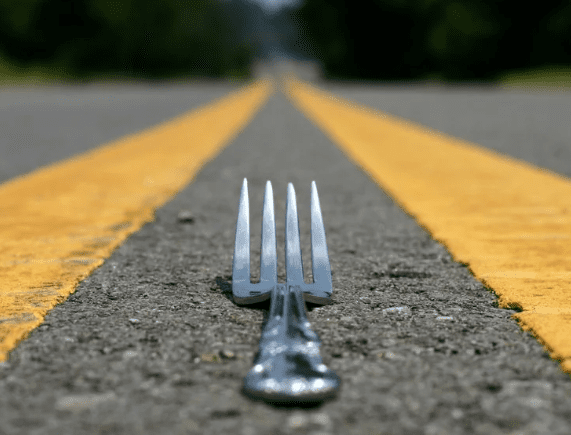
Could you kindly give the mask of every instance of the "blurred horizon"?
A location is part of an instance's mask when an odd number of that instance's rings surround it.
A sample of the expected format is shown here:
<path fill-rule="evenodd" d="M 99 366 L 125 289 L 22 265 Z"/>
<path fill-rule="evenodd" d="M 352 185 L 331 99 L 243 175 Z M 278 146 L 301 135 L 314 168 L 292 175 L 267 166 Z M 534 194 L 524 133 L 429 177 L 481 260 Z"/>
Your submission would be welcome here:
<path fill-rule="evenodd" d="M 555 71 L 568 76 L 571 65 L 571 2 L 550 0 L 525 8 L 513 0 L 498 2 L 487 0 L 376 0 L 360 2 L 340 0 L 165 0 L 161 3 L 146 0 L 4 0 L 0 4 L 0 77 L 17 79 L 32 74 L 69 80 L 120 79 L 232 78 L 244 80 L 265 70 L 262 65 L 281 59 L 295 59 L 305 62 L 315 78 L 344 80 L 391 81 L 492 81 L 511 71 Z"/>

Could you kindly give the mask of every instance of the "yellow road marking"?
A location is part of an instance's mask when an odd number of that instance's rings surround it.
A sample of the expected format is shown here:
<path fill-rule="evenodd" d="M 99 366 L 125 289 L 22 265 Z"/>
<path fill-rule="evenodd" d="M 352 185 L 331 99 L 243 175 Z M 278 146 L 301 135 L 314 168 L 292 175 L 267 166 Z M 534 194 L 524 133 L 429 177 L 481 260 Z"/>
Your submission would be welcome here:
<path fill-rule="evenodd" d="M 39 325 L 48 311 L 75 290 L 77 284 L 99 266 L 123 240 L 153 218 L 154 211 L 190 182 L 203 165 L 215 156 L 252 118 L 273 91 L 273 85 L 267 81 L 261 81 L 217 101 L 148 130 L 121 139 L 86 153 L 36 171 L 0 185 L 0 361 L 5 360 L 9 351 L 34 328 Z"/>
<path fill-rule="evenodd" d="M 359 106 L 290 78 L 285 84 L 286 91 L 296 106 L 326 133 L 354 162 L 360 166 L 408 212 L 438 240 L 446 245 L 456 260 L 468 264 L 474 275 L 496 292 L 502 307 L 517 307 L 523 310 L 515 315 L 523 327 L 531 330 L 549 350 L 553 358 L 560 360 L 565 371 L 571 371 L 571 180 L 528 164 L 398 118 Z"/>

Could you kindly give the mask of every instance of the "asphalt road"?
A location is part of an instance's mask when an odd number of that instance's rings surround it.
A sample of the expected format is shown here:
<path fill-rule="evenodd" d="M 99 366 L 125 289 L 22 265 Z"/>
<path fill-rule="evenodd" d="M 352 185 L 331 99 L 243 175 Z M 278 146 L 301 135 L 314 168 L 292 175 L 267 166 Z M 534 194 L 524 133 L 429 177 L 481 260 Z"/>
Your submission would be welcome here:
<path fill-rule="evenodd" d="M 571 136 L 571 91 L 541 91 L 509 89 L 487 86 L 425 86 L 413 85 L 397 87 L 373 85 L 328 84 L 324 88 L 345 98 L 378 110 L 398 116 L 480 145 L 566 176 L 571 178 L 571 147 L 569 143 Z"/>
<path fill-rule="evenodd" d="M 224 96 L 235 87 L 229 84 L 174 85 L 157 83 L 153 85 L 120 84 L 110 85 L 63 86 L 19 88 L 0 88 L 0 182 L 31 171 L 38 167 L 67 158 L 128 134 L 132 134 Z"/>
<path fill-rule="evenodd" d="M 217 434 L 221 433 L 254 434 L 571 434 L 571 381 L 533 338 L 510 319 L 512 311 L 496 308 L 495 298 L 387 196 L 281 95 L 276 93 L 247 128 L 173 200 L 157 212 L 156 220 L 134 235 L 79 287 L 75 294 L 48 315 L 45 322 L 0 365 L 0 434 Z M 258 246 L 263 183 L 271 178 L 276 198 L 278 246 L 283 245 L 286 182 L 293 182 L 297 189 L 304 260 L 309 271 L 309 189 L 312 179 L 318 184 L 332 266 L 335 304 L 310 311 L 309 319 L 323 341 L 322 352 L 325 362 L 341 376 L 343 383 L 339 398 L 314 409 L 277 408 L 249 400 L 240 394 L 241 380 L 252 364 L 267 306 L 240 308 L 231 301 L 230 282 L 234 228 L 242 177 L 249 177 L 253 247 Z M 210 85 L 143 89 L 58 89 L 0 93 L 1 114 L 2 180 L 7 179 L 183 112 L 229 91 L 229 85 Z M 342 95 L 566 174 L 571 158 L 565 139 L 570 131 L 566 121 L 545 116 L 571 110 L 563 104 L 571 96 L 517 93 L 498 90 L 369 87 L 365 90 L 335 85 L 334 90 Z M 190 211 L 193 219 L 179 219 L 180 211 Z M 284 279 L 283 255 L 279 255 L 280 279 Z M 26 143 L 28 152 L 7 153 Z M 252 257 L 255 272 L 259 254 Z"/>

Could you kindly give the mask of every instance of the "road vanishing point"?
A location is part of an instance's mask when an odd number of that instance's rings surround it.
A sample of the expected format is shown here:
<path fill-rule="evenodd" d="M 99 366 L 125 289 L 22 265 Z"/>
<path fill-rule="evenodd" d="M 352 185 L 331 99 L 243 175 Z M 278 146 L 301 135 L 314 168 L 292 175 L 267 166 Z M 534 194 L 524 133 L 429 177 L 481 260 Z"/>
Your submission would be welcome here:
<path fill-rule="evenodd" d="M 0 420 L 0 434 L 47 434 L 366 434 L 441 435 L 452 434 L 569 435 L 571 425 L 571 93 L 554 90 L 527 90 L 480 86 L 309 82 L 287 76 L 259 79 L 245 85 L 214 82 L 54 86 L 0 89 Z M 332 269 L 333 304 L 309 308 L 308 318 L 322 341 L 322 359 L 343 379 L 339 397 L 316 407 L 274 406 L 248 399 L 241 392 L 243 378 L 253 363 L 269 303 L 242 308 L 232 301 L 232 256 L 240 187 L 249 178 L 253 281 L 257 280 L 263 191 L 267 179 L 274 185 L 278 248 L 284 245 L 285 192 L 288 181 L 296 185 L 304 269 L 310 271 L 310 184 L 317 181 Z M 285 282 L 284 251 L 278 251 L 278 278 Z"/>

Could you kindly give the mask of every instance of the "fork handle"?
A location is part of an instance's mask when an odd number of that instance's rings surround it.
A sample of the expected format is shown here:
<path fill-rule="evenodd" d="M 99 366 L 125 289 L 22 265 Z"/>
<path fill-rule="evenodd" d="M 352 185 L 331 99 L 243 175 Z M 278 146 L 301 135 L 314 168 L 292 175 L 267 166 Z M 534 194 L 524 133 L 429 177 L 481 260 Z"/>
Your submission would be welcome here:
<path fill-rule="evenodd" d="M 278 284 L 272 290 L 269 318 L 263 330 L 258 352 L 253 367 L 244 379 L 244 393 L 252 398 L 263 399 L 270 402 L 296 404 L 312 402 L 320 402 L 334 396 L 340 388 L 340 378 L 323 363 L 319 352 L 320 340 L 308 321 L 301 286 Z"/>

